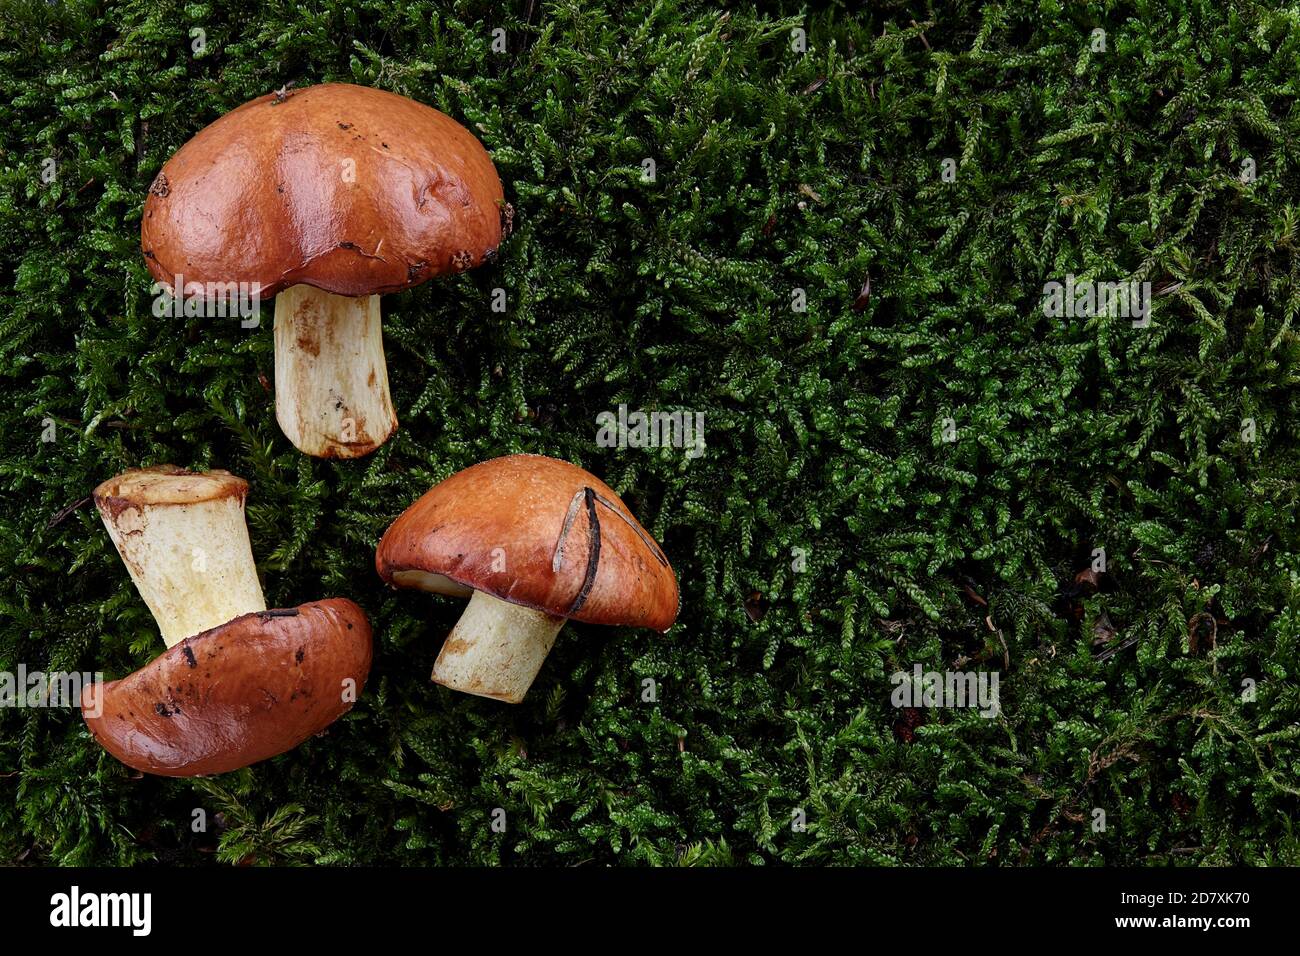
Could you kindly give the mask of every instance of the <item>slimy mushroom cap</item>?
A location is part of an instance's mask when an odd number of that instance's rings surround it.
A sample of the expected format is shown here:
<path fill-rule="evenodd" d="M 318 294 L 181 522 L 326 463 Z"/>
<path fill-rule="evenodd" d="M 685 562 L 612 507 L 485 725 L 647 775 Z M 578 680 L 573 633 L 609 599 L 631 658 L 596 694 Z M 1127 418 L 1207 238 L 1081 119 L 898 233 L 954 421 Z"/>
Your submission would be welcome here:
<path fill-rule="evenodd" d="M 170 288 L 176 274 L 187 283 L 259 282 L 264 297 L 300 283 L 342 296 L 364 296 L 406 289 L 440 274 L 462 271 L 492 259 L 511 220 L 500 180 L 484 147 L 465 127 L 431 107 L 391 92 L 348 84 L 330 83 L 265 95 L 236 108 L 200 131 L 167 161 L 149 189 L 142 217 L 141 248 L 152 277 Z"/>
<path fill-rule="evenodd" d="M 329 599 L 289 609 L 249 613 L 180 642 L 146 666 L 120 680 L 88 686 L 83 694 L 82 711 L 87 726 L 104 749 L 131 768 L 160 776 L 185 777 L 232 771 L 291 750 L 350 710 L 366 681 L 371 663 L 371 628 L 359 606 L 346 599 Z"/>

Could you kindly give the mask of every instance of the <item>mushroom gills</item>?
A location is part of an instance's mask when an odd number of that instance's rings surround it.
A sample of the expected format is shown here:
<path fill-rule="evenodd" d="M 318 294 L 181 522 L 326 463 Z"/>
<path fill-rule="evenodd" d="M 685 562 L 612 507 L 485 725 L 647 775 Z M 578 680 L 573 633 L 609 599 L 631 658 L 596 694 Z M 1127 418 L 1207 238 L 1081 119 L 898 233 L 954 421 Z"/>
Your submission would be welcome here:
<path fill-rule="evenodd" d="M 356 458 L 372 452 L 394 432 L 398 423 L 391 400 L 383 346 L 379 295 L 353 297 L 337 295 L 301 283 L 283 290 L 276 296 L 274 330 L 276 416 L 282 430 L 297 449 L 316 458 Z"/>
<path fill-rule="evenodd" d="M 485 592 L 476 590 L 459 620 L 447 638 L 434 666 L 432 680 L 455 690 L 512 703 L 521 702 L 539 671 L 566 619 L 501 600 Z"/>

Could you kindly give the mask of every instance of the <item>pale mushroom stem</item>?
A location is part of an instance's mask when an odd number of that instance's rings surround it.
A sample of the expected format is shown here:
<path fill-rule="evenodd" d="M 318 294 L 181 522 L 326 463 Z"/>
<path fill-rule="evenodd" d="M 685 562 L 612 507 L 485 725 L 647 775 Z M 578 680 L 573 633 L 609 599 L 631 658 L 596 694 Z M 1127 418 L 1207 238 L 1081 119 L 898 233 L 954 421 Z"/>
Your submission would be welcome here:
<path fill-rule="evenodd" d="M 522 702 L 566 619 L 501 600 L 483 591 L 474 591 L 466 609 L 447 638 L 434 665 L 432 680 L 458 691 L 513 703 Z"/>
<path fill-rule="evenodd" d="M 276 416 L 282 430 L 297 449 L 312 456 L 328 458 L 353 458 L 366 455 L 384 443 L 398 427 L 390 396 L 382 337 L 379 295 L 344 297 L 302 284 L 287 288 L 276 296 L 274 331 Z"/>
<path fill-rule="evenodd" d="M 267 609 L 258 579 L 245 520 L 243 496 L 227 495 L 217 498 L 184 503 L 147 503 L 120 498 L 100 509 L 103 521 L 139 592 L 155 619 L 168 648 L 191 636 L 226 623 L 243 614 Z"/>

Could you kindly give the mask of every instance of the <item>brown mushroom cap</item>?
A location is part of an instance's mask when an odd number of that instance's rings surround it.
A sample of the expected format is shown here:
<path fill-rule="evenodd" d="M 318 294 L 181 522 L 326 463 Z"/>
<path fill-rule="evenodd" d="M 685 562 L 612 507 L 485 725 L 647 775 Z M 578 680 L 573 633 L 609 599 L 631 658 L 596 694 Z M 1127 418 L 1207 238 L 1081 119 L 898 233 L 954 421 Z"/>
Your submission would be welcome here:
<path fill-rule="evenodd" d="M 363 610 L 347 599 L 330 599 L 285 610 L 251 613 L 182 641 L 143 668 L 120 680 L 87 686 L 82 699 L 83 718 L 100 745 L 132 769 L 165 776 L 181 777 L 230 772 L 288 751 L 320 731 L 352 708 L 344 698 L 344 679 L 352 678 L 358 696 L 368 675 L 372 655 L 371 629 Z"/>
<path fill-rule="evenodd" d="M 258 282 L 265 297 L 299 283 L 347 296 L 379 294 L 417 285 L 430 277 L 462 270 L 493 258 L 509 216 L 499 176 L 485 149 L 467 129 L 439 111 L 394 93 L 347 84 L 324 84 L 261 97 L 240 106 L 203 129 L 172 156 L 152 183 L 143 209 L 141 247 L 152 276 L 169 288 L 177 274 L 194 283 Z"/>
<path fill-rule="evenodd" d="M 395 571 L 418 571 L 441 575 L 456 583 L 544 613 L 594 624 L 670 629 L 677 615 L 679 598 L 676 578 L 663 552 L 611 488 L 580 467 L 544 456 L 518 454 L 478 463 L 444 480 L 411 505 L 385 532 L 375 555 L 379 575 L 391 585 Z"/>

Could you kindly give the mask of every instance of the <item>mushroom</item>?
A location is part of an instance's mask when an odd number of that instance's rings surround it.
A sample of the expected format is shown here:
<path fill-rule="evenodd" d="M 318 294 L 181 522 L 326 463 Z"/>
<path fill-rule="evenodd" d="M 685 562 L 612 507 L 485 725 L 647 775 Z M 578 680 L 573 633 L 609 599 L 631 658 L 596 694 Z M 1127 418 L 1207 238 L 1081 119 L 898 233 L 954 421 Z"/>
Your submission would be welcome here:
<path fill-rule="evenodd" d="M 223 470 L 195 473 L 167 465 L 129 471 L 100 485 L 93 494 L 101 517 L 133 580 L 157 622 L 169 650 L 124 679 L 86 687 L 81 700 L 82 717 L 100 745 L 132 769 L 167 776 L 191 776 L 231 771 L 288 751 L 350 710 L 366 681 L 371 661 L 371 630 L 364 612 L 352 601 L 336 598 L 285 609 L 267 610 L 253 560 L 244 515 L 247 482 Z"/>
<path fill-rule="evenodd" d="M 482 145 L 467 129 L 439 111 L 394 93 L 346 84 L 327 84 L 269 94 L 244 104 L 204 128 L 171 157 L 154 180 L 145 202 L 141 231 L 142 252 L 152 276 L 175 295 L 214 298 L 244 283 L 260 297 L 275 295 L 275 383 L 277 419 L 285 435 L 300 451 L 319 457 L 354 458 L 373 452 L 396 428 L 383 349 L 379 296 L 493 260 L 513 218 L 494 165 Z"/>
<path fill-rule="evenodd" d="M 229 772 L 292 750 L 349 711 L 368 675 L 371 659 L 371 630 L 359 606 L 347 599 L 329 599 L 289 609 L 247 614 L 189 638 L 124 679 L 87 687 L 82 700 L 83 719 L 100 745 L 128 767 L 157 775 L 183 777 Z"/>
<path fill-rule="evenodd" d="M 524 698 L 566 619 L 601 625 L 653 628 L 664 633 L 674 624 L 679 608 L 678 584 L 666 556 L 613 490 L 582 468 L 561 460 L 520 453 L 476 464 L 439 483 L 402 513 L 385 532 L 376 551 L 376 571 L 390 585 L 471 599 L 440 651 L 431 679 L 455 690 L 517 704 Z"/>

